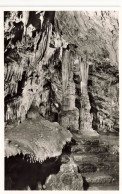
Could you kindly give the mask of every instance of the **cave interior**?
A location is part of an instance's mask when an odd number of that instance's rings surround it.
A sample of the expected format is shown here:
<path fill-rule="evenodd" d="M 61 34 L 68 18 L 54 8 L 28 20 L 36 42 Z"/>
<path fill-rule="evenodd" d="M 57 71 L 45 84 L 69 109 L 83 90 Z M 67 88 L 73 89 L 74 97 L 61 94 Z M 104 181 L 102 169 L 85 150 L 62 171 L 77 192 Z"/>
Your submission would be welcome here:
<path fill-rule="evenodd" d="M 119 69 L 118 50 L 119 26 L 118 11 L 4 11 L 4 73 L 4 97 L 5 149 L 5 190 L 119 190 Z"/>

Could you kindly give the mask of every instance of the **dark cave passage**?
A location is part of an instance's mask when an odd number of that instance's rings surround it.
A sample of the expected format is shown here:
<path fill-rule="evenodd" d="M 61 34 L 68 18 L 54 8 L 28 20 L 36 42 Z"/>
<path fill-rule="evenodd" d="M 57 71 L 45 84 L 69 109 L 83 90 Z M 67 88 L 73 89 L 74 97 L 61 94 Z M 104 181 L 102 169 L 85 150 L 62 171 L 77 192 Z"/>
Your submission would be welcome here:
<path fill-rule="evenodd" d="M 60 170 L 60 168 L 63 163 L 67 163 L 69 161 L 68 157 L 69 159 L 71 152 L 71 147 L 76 144 L 74 140 L 72 138 L 72 141 L 64 146 L 62 153 L 59 157 L 55 157 L 46 159 L 44 162 L 40 163 L 39 162 L 31 163 L 30 162 L 28 155 L 25 155 L 25 156 L 22 154 L 14 156 L 8 157 L 10 158 L 5 157 L 5 190 L 28 190 L 29 187 L 31 191 L 32 190 L 46 190 L 45 186 L 45 182 L 49 175 L 57 174 Z M 41 189 L 39 188 L 42 187 Z"/>
<path fill-rule="evenodd" d="M 40 182 L 40 185 L 44 185 L 46 178 L 51 174 L 56 174 L 59 172 L 61 163 L 60 158 L 54 158 L 48 159 L 42 163 L 42 164 L 38 162 L 34 163 L 27 162 L 28 158 L 26 155 L 23 160 L 23 155 L 21 154 L 22 155 L 18 155 L 7 158 L 5 158 L 5 190 L 27 190 L 27 189 L 29 186 L 31 190 L 39 190 L 38 185 Z"/>

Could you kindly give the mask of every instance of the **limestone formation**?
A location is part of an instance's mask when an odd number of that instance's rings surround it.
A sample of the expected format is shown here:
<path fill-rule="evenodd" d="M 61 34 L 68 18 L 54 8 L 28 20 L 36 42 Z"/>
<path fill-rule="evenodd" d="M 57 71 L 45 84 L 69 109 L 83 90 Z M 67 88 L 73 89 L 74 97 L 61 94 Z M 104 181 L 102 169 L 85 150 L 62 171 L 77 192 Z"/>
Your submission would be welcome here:
<path fill-rule="evenodd" d="M 119 39 L 119 21 L 118 12 L 110 10 L 106 11 L 48 11 L 38 10 L 36 11 L 4 11 L 4 79 L 5 113 L 4 117 L 5 123 L 5 157 L 9 157 L 8 162 L 19 157 L 21 164 L 21 157 L 27 158 L 30 163 L 36 162 L 40 164 L 46 162 L 48 158 L 56 160 L 60 160 L 56 174 L 46 174 L 48 180 L 35 180 L 35 187 L 30 187 L 29 182 L 23 187 L 19 186 L 28 190 L 35 188 L 38 190 L 79 190 L 88 189 L 88 184 L 103 183 L 113 184 L 114 177 L 118 185 L 118 160 L 119 150 L 118 146 L 119 126 L 119 66 L 118 53 L 119 49 L 118 45 Z M 15 177 L 7 175 L 6 182 L 7 188 L 15 189 L 14 183 Z M 112 135 L 117 138 L 114 143 L 109 145 L 104 141 Z M 100 138 L 105 135 L 105 139 L 100 143 Z M 101 159 L 107 160 L 107 164 Z M 105 170 L 109 174 L 104 174 Z M 109 166 L 110 159 L 112 160 Z"/>
<path fill-rule="evenodd" d="M 13 128 L 7 129 L 6 128 L 5 135 L 5 156 L 7 157 L 14 156 L 18 154 L 28 155 L 30 162 L 35 162 L 37 161 L 42 162 L 48 158 L 60 156 L 63 148 L 66 143 L 70 141 L 72 136 L 70 132 L 63 128 L 57 123 L 52 123 L 46 120 L 41 119 L 38 120 L 27 120 L 18 126 L 13 126 Z"/>
<path fill-rule="evenodd" d="M 54 175 L 50 175 L 46 181 L 45 185 L 47 190 L 83 190 L 83 181 L 82 177 L 78 172 L 77 166 L 72 160 L 71 158 L 70 161 L 68 163 L 64 164 L 63 163 L 58 174 Z"/>
<path fill-rule="evenodd" d="M 99 132 L 104 132 L 108 131 L 113 132 L 118 132 L 118 115 L 117 111 L 118 107 L 118 100 L 117 96 L 118 90 L 118 49 L 117 45 L 118 39 L 118 19 L 117 12 L 113 11 L 99 11 L 89 12 L 85 11 L 79 12 L 38 12 L 33 12 L 5 12 L 5 68 L 5 121 L 13 120 L 14 119 L 23 122 L 27 115 L 31 105 L 38 107 L 41 115 L 48 119 L 50 119 L 51 115 L 55 115 L 57 117 L 50 120 L 63 120 L 59 123 L 61 123 L 68 128 L 73 125 L 69 120 L 67 125 L 64 121 L 64 115 L 71 120 L 77 114 L 74 128 L 70 127 L 71 129 L 76 130 L 80 129 L 84 135 L 91 133 L 91 135 L 96 135 L 95 129 Z M 111 80 L 109 83 L 106 81 L 108 74 L 111 75 Z M 104 98 L 100 103 L 98 99 L 100 95 Z M 113 94 L 112 100 L 109 99 L 111 95 L 112 90 Z M 102 86 L 98 84 L 102 82 Z M 106 69 L 103 73 L 100 72 Z M 104 99 L 105 100 L 104 106 L 103 104 Z M 76 108 L 78 108 L 77 113 L 76 112 Z"/>

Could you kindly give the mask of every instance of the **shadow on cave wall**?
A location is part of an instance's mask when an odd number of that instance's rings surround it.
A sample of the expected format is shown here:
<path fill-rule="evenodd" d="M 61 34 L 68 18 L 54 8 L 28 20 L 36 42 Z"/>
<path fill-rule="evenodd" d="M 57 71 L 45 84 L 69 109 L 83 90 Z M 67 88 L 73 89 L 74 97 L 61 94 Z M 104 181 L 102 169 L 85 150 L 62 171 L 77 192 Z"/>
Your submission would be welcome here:
<path fill-rule="evenodd" d="M 96 107 L 96 102 L 95 104 L 94 98 L 91 92 L 88 92 L 90 104 L 91 106 L 90 114 L 91 112 L 93 115 L 92 128 L 97 131 L 98 129 L 98 122 L 99 122 L 97 118 L 97 113 L 98 111 Z"/>
<path fill-rule="evenodd" d="M 96 103 L 92 94 L 88 89 L 88 94 L 91 108 L 90 111 L 91 114 L 93 114 L 92 128 L 97 131 L 98 131 L 98 125 L 99 121 L 97 117 L 97 113 L 98 111 L 96 107 Z M 88 87 L 91 86 L 92 88 L 92 80 L 88 80 Z"/>

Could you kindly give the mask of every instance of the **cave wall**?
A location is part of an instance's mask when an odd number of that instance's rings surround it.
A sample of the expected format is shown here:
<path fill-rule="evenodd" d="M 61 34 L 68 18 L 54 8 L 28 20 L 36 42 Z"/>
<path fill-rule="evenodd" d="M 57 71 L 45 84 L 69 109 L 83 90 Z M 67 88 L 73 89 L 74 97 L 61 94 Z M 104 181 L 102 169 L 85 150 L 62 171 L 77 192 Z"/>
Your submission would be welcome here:
<path fill-rule="evenodd" d="M 113 68 L 110 64 L 106 62 L 100 63 L 99 64 L 95 62 L 93 66 L 90 67 L 89 76 L 88 91 L 90 99 L 91 105 L 91 113 L 93 113 L 93 121 L 92 125 L 97 131 L 105 133 L 110 132 L 117 134 L 118 134 L 119 130 L 119 82 L 119 76 L 118 69 L 115 65 Z"/>
<path fill-rule="evenodd" d="M 79 12 L 59 11 L 29 11 L 15 11 L 11 12 L 4 12 L 4 22 L 5 64 L 4 72 L 5 84 L 4 88 L 5 102 L 5 123 L 16 121 L 19 123 L 23 122 L 26 118 L 30 118 L 38 114 L 52 122 L 54 121 L 58 122 L 65 127 L 71 130 L 80 130 L 84 133 L 93 133 L 93 129 L 99 132 L 114 132 L 118 133 L 118 122 L 119 116 L 118 109 L 119 105 L 118 94 L 119 83 L 118 72 L 118 18 L 117 12 L 113 11 L 90 12 L 84 11 Z"/>

